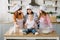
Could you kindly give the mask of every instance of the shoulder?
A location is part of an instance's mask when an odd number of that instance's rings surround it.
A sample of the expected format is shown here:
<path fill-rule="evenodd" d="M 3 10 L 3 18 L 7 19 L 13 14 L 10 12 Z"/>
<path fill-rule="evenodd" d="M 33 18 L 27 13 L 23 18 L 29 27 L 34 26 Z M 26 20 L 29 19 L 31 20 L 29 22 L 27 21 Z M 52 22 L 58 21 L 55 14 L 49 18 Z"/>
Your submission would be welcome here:
<path fill-rule="evenodd" d="M 24 16 L 27 17 L 29 15 L 27 14 Z"/>
<path fill-rule="evenodd" d="M 36 11 L 35 13 L 34 11 L 34 15 L 37 15 Z"/>

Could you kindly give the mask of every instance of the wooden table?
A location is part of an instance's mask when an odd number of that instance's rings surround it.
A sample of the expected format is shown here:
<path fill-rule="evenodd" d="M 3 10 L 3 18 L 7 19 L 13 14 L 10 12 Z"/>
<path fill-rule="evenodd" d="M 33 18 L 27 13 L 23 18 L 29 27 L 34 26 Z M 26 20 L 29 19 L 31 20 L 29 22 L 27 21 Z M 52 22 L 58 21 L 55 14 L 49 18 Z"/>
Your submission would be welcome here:
<path fill-rule="evenodd" d="M 59 40 L 59 36 L 55 33 L 57 32 L 53 32 L 49 34 L 43 34 L 33 35 L 32 33 L 24 35 L 20 33 L 14 33 L 9 35 L 9 32 L 6 32 L 4 35 L 4 40 L 11 39 L 54 39 Z"/>

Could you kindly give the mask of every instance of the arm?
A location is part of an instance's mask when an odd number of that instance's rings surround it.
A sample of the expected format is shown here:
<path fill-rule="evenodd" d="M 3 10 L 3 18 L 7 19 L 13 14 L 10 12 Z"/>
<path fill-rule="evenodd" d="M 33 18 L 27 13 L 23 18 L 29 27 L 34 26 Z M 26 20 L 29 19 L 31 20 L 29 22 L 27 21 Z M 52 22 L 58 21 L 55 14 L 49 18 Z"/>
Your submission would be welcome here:
<path fill-rule="evenodd" d="M 23 13 L 22 12 L 23 22 L 23 28 L 25 28 L 25 17 Z"/>
<path fill-rule="evenodd" d="M 24 25 L 24 28 L 27 28 L 27 24 L 28 26 L 27 22 L 27 20 Z"/>
<path fill-rule="evenodd" d="M 32 28 L 36 28 L 37 24 L 36 26 L 36 22 L 34 22 L 34 24 Z"/>
<path fill-rule="evenodd" d="M 37 23 L 38 17 L 37 13 L 34 13 L 34 19 Z"/>
<path fill-rule="evenodd" d="M 47 18 L 48 24 L 51 28 L 52 26 L 52 24 L 49 16 L 47 14 Z"/>
<path fill-rule="evenodd" d="M 14 24 L 17 24 L 16 18 L 14 14 L 13 16 L 13 20 Z"/>
<path fill-rule="evenodd" d="M 17 22 L 16 17 L 17 16 L 13 15 L 13 21 L 15 26 L 18 27 L 20 26 L 17 24 Z"/>
<path fill-rule="evenodd" d="M 25 22 L 24 27 L 25 28 L 27 28 L 27 24 Z"/>

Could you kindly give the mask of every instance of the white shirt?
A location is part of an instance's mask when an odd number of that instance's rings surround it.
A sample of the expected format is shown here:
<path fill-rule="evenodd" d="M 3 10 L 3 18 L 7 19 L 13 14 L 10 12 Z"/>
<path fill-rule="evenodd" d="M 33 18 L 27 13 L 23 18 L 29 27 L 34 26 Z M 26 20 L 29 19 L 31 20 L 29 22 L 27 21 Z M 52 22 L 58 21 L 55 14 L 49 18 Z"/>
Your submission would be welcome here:
<path fill-rule="evenodd" d="M 35 23 L 34 20 L 31 21 L 27 19 L 26 23 L 27 25 L 27 29 L 31 29 Z"/>

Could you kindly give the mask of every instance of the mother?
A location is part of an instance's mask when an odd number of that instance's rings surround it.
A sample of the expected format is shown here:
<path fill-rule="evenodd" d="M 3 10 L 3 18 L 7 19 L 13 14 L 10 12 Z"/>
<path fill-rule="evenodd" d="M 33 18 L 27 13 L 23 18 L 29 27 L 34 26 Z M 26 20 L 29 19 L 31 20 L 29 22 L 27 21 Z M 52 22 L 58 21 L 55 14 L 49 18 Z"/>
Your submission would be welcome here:
<path fill-rule="evenodd" d="M 33 16 L 36 23 L 38 19 L 38 15 L 34 12 L 32 10 L 32 5 L 31 7 L 30 5 L 26 7 L 27 10 L 27 14 L 25 16 L 25 22 L 28 17 L 28 15 L 33 14 Z"/>

